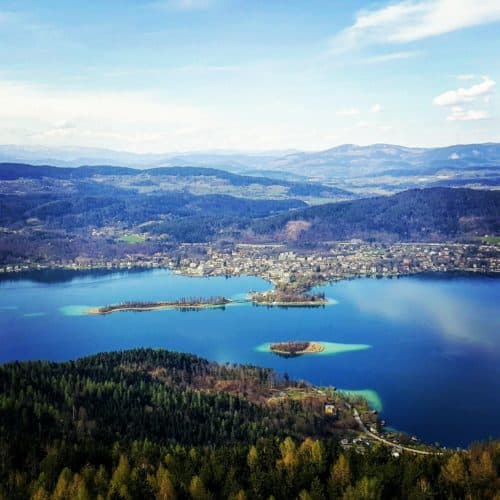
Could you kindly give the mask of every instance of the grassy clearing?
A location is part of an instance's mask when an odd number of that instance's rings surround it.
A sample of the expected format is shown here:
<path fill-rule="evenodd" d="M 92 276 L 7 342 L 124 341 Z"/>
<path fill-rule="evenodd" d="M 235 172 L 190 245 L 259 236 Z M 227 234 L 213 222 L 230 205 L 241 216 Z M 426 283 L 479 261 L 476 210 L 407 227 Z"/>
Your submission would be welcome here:
<path fill-rule="evenodd" d="M 122 236 L 117 240 L 124 243 L 132 244 L 137 243 L 141 243 L 145 241 L 145 236 L 138 234 L 132 234 L 130 235 L 126 235 Z"/>
<path fill-rule="evenodd" d="M 485 243 L 500 245 L 500 236 L 486 236 L 482 238 L 480 239 Z"/>

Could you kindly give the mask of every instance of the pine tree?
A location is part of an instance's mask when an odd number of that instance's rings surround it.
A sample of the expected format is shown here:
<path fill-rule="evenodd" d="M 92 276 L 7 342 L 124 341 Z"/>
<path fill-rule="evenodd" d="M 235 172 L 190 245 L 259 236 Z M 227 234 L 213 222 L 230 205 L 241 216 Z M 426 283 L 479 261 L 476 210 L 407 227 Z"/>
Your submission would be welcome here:
<path fill-rule="evenodd" d="M 118 465 L 114 471 L 111 479 L 110 486 L 110 492 L 124 499 L 128 499 L 132 497 L 131 496 L 129 490 L 130 468 L 128 460 L 125 455 L 121 455 L 119 461 Z"/>
<path fill-rule="evenodd" d="M 471 460 L 470 469 L 472 478 L 480 481 L 485 480 L 492 479 L 495 475 L 495 468 L 493 462 L 489 453 L 486 449 L 480 453 L 479 457 L 473 457 Z"/>
<path fill-rule="evenodd" d="M 448 460 L 442 469 L 442 476 L 445 481 L 454 485 L 459 485 L 464 483 L 466 479 L 466 470 L 462 459 L 458 453 L 454 453 Z"/>
<path fill-rule="evenodd" d="M 299 461 L 296 446 L 293 440 L 288 436 L 280 445 L 281 459 L 277 463 L 290 473 L 291 473 L 298 467 Z"/>
<path fill-rule="evenodd" d="M 380 488 L 376 479 L 364 477 L 353 486 L 349 486 L 343 496 L 343 500 L 380 500 L 381 496 Z"/>
<path fill-rule="evenodd" d="M 333 467 L 332 472 L 331 479 L 334 484 L 339 486 L 343 489 L 350 483 L 351 479 L 350 465 L 345 455 L 341 454 L 336 462 Z"/>
<path fill-rule="evenodd" d="M 189 492 L 193 500 L 211 500 L 212 497 L 206 488 L 204 484 L 199 476 L 194 476 L 191 481 L 189 488 Z"/>
<path fill-rule="evenodd" d="M 31 497 L 32 500 L 50 500 L 50 496 L 43 486 L 40 486 Z M 0 499 L 4 500 L 1 494 L 1 493 L 0 494 Z M 7 497 L 4 498 L 7 499 Z"/>
<path fill-rule="evenodd" d="M 170 474 L 161 464 L 157 472 L 156 476 L 155 493 L 155 498 L 158 500 L 175 500 L 176 498 L 175 490 L 171 478 Z"/>
<path fill-rule="evenodd" d="M 52 500 L 71 500 L 70 484 L 72 480 L 72 475 L 70 470 L 66 466 L 61 472 L 52 495 Z"/>
<path fill-rule="evenodd" d="M 255 446 L 251 446 L 248 453 L 247 458 L 247 463 L 251 470 L 256 469 L 259 463 L 259 458 L 257 449 Z"/>

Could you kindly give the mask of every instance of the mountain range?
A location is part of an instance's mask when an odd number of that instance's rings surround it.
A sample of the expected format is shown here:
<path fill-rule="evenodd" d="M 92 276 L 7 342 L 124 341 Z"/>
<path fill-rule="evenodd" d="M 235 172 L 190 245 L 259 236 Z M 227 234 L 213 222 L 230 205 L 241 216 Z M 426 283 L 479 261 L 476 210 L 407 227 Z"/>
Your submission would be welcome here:
<path fill-rule="evenodd" d="M 45 148 L 18 146 L 0 146 L 0 161 L 64 167 L 77 167 L 83 165 L 117 165 L 142 169 L 161 167 L 207 167 L 252 176 L 263 176 L 292 181 L 314 181 L 334 185 L 339 188 L 363 195 L 389 194 L 416 187 L 446 186 L 451 187 L 494 188 L 500 186 L 500 143 L 483 143 L 431 148 L 406 147 L 388 144 L 378 144 L 363 146 L 348 144 L 335 147 L 322 151 L 275 151 L 254 153 L 221 151 L 185 153 L 140 154 L 102 149 L 80 148 Z"/>
<path fill-rule="evenodd" d="M 352 144 L 346 144 L 319 151 L 284 151 L 250 152 L 217 151 L 201 152 L 182 152 L 145 154 L 111 150 L 99 148 L 65 147 L 57 148 L 30 146 L 0 145 L 0 162 L 25 162 L 36 165 L 45 164 L 71 167 L 85 165 L 118 165 L 139 168 L 152 168 L 160 166 L 207 166 L 239 171 L 248 170 L 248 168 L 293 171 L 308 166 L 315 169 L 313 174 L 324 174 L 325 172 L 342 173 L 342 168 L 355 169 L 358 174 L 362 172 L 371 173 L 378 171 L 382 172 L 388 168 L 455 167 L 466 167 L 484 165 L 498 166 L 500 162 L 500 143 L 482 143 L 430 148 L 408 147 L 389 144 L 376 144 L 363 146 Z M 311 173 L 298 170 L 301 176 L 306 176 Z"/>

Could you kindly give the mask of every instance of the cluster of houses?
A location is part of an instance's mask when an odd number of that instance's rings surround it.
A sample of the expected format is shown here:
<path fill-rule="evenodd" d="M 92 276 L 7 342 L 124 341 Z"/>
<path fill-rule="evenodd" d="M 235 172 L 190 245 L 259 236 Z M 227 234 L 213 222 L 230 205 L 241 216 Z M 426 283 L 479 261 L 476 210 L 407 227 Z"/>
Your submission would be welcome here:
<path fill-rule="evenodd" d="M 274 283 L 296 283 L 305 285 L 349 277 L 362 276 L 394 276 L 424 272 L 468 271 L 485 272 L 500 272 L 500 247 L 488 245 L 450 244 L 401 244 L 387 245 L 356 242 L 342 243 L 332 243 L 329 247 L 313 252 L 301 252 L 291 251 L 280 245 L 238 245 L 230 251 L 221 251 L 208 247 L 206 254 L 195 258 L 185 257 L 178 262 L 178 272 L 195 275 L 259 275 Z"/>
<path fill-rule="evenodd" d="M 168 253 L 159 252 L 152 255 L 130 253 L 121 258 L 109 259 L 94 257 L 82 257 L 69 261 L 52 260 L 45 262 L 25 262 L 17 264 L 0 265 L 0 273 L 49 268 L 88 269 L 98 268 L 111 269 L 122 269 L 136 267 L 161 267 L 173 269 L 180 273 L 199 276 L 222 275 L 253 275 L 260 276 L 276 284 L 282 283 L 308 286 L 337 279 L 361 276 L 394 276 L 424 272 L 468 271 L 496 273 L 500 271 L 500 245 L 444 243 L 401 243 L 390 245 L 353 241 L 328 243 L 316 251 L 293 251 L 279 244 L 262 245 L 237 244 L 228 249 L 221 250 L 209 244 L 184 244 Z"/>

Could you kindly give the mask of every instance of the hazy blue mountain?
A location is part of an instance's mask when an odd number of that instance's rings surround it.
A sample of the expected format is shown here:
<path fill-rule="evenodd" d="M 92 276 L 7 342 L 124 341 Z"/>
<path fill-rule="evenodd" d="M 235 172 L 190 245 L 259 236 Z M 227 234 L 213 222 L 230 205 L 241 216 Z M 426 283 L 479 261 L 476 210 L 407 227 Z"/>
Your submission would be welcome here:
<path fill-rule="evenodd" d="M 266 170 L 286 172 L 293 172 L 300 176 L 323 175 L 327 174 L 334 175 L 349 173 L 372 173 L 389 168 L 417 168 L 434 166 L 438 163 L 444 166 L 458 167 L 463 166 L 500 164 L 500 144 L 495 143 L 457 145 L 435 148 L 413 148 L 388 144 L 378 144 L 363 146 L 347 144 L 320 151 L 307 152 L 295 151 L 291 152 L 277 151 L 263 153 L 237 152 L 226 151 L 149 154 L 141 154 L 103 149 L 70 147 L 58 148 L 4 145 L 0 147 L 0 161 L 63 166 L 98 165 L 112 165 L 129 166 L 137 168 L 150 168 L 160 166 L 176 166 L 180 165 L 203 166 L 233 170 Z"/>
<path fill-rule="evenodd" d="M 494 143 L 459 145 L 435 148 L 415 148 L 386 144 L 362 146 L 347 144 L 321 151 L 304 152 L 298 151 L 279 151 L 260 153 L 217 151 L 186 153 L 140 154 L 88 148 L 46 148 L 11 146 L 0 146 L 0 161 L 64 167 L 76 167 L 82 165 L 117 165 L 141 169 L 184 166 L 213 168 L 241 174 L 293 181 L 315 181 L 331 183 L 337 188 L 355 192 L 361 195 L 388 194 L 417 187 L 430 187 L 436 185 L 455 187 L 462 186 L 478 188 L 491 188 L 499 185 L 500 169 L 500 144 Z"/>
<path fill-rule="evenodd" d="M 83 165 L 117 165 L 138 168 L 151 168 L 161 166 L 170 166 L 183 165 L 216 167 L 235 171 L 258 168 L 262 168 L 272 160 L 288 153 L 287 151 L 279 151 L 267 153 L 242 153 L 226 151 L 204 152 L 179 152 L 155 154 L 142 154 L 104 149 L 71 147 L 58 148 L 31 146 L 0 145 L 0 162 L 27 163 L 38 165 L 47 164 L 62 167 L 77 167 Z"/>
<path fill-rule="evenodd" d="M 325 178 L 334 177 L 348 177 L 379 174 L 387 171 L 401 175 L 410 174 L 423 168 L 433 167 L 434 171 L 438 168 L 456 169 L 473 166 L 500 166 L 500 144 L 484 144 L 458 145 L 441 148 L 410 148 L 394 145 L 380 144 L 366 146 L 344 145 L 318 152 L 304 152 L 291 154 L 273 161 L 272 165 L 273 169 L 302 173 L 306 172 L 311 176 L 316 176 Z"/>

